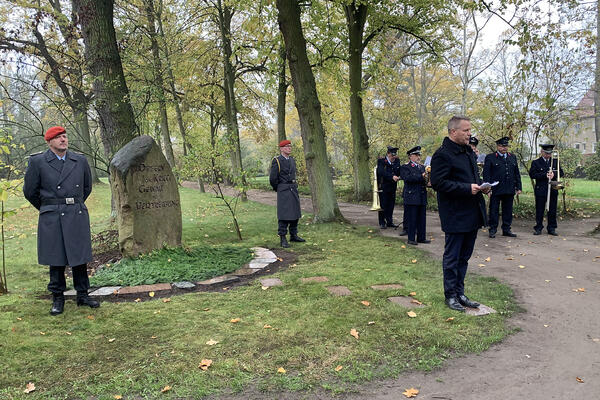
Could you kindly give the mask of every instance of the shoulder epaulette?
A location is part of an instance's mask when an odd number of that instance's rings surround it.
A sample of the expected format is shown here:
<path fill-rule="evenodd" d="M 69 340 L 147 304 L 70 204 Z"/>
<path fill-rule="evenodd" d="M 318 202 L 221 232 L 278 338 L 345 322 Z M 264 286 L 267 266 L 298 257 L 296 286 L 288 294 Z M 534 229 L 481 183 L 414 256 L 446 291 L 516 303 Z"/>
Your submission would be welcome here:
<path fill-rule="evenodd" d="M 37 152 L 35 153 L 29 154 L 29 157 L 31 157 L 42 154 L 45 152 L 43 151 L 39 151 L 41 152 Z"/>

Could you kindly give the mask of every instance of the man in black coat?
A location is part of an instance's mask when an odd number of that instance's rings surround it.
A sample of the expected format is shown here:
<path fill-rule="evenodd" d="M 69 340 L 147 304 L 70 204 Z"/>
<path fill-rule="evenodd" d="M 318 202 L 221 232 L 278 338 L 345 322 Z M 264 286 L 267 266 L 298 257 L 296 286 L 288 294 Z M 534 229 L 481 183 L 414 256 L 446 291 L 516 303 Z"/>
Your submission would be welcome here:
<path fill-rule="evenodd" d="M 92 190 L 90 166 L 84 156 L 68 151 L 68 139 L 64 128 L 57 126 L 47 130 L 44 137 L 49 147 L 48 151 L 30 156 L 23 189 L 25 198 L 39 211 L 37 244 L 39 264 L 49 265 L 50 281 L 47 287 L 54 297 L 50 315 L 60 315 L 64 310 L 64 293 L 66 289 L 65 272 L 66 265 L 71 266 L 74 284 L 77 294 L 77 306 L 85 305 L 94 308 L 99 307 L 99 303 L 88 296 L 89 282 L 86 263 L 92 260 L 91 240 L 88 210 L 84 203 Z"/>
<path fill-rule="evenodd" d="M 509 137 L 502 137 L 496 141 L 497 151 L 486 156 L 483 171 L 483 181 L 491 183 L 498 182 L 498 184 L 492 188 L 489 205 L 489 237 L 494 238 L 496 234 L 499 221 L 499 213 L 500 203 L 502 206 L 502 236 L 514 237 L 518 236 L 511 231 L 513 203 L 515 194 L 518 195 L 522 192 L 522 184 L 516 156 L 508 151 L 509 141 Z"/>
<path fill-rule="evenodd" d="M 541 156 L 532 162 L 529 173 L 530 177 L 536 181 L 534 190 L 536 210 L 536 224 L 534 227 L 534 235 L 540 235 L 543 228 L 543 219 L 548 197 L 548 186 L 550 181 L 550 196 L 549 209 L 547 213 L 547 230 L 549 235 L 557 236 L 556 230 L 557 226 L 557 209 L 558 191 L 557 180 L 558 160 L 552 158 L 553 144 L 541 144 Z M 562 168 L 559 175 L 563 175 Z"/>
<path fill-rule="evenodd" d="M 286 237 L 289 226 L 290 237 L 290 241 L 295 242 L 305 242 L 304 239 L 298 236 L 298 221 L 301 217 L 301 211 L 296 176 L 296 165 L 295 161 L 291 155 L 291 142 L 288 140 L 284 140 L 279 143 L 280 155 L 273 158 L 269 177 L 271 186 L 277 193 L 277 202 L 278 234 L 280 237 L 280 246 L 286 248 L 290 247 Z"/>
<path fill-rule="evenodd" d="M 388 146 L 386 157 L 378 160 L 376 172 L 379 190 L 380 205 L 383 211 L 379 213 L 379 224 L 381 229 L 385 229 L 388 227 L 399 227 L 393 221 L 393 213 L 395 204 L 397 185 L 400 173 L 400 163 L 397 157 L 397 152 L 398 148 Z"/>
<path fill-rule="evenodd" d="M 467 271 L 468 263 L 473 251 L 478 229 L 486 224 L 485 204 L 482 193 L 490 190 L 480 187 L 481 182 L 469 142 L 471 134 L 471 123 L 467 117 L 455 116 L 448 121 L 448 136 L 444 140 L 440 148 L 434 153 L 431 163 L 431 182 L 433 189 L 437 191 L 438 207 L 442 230 L 445 232 L 445 246 L 443 258 L 444 291 L 447 305 L 453 310 L 464 312 L 466 307 L 478 308 L 479 303 L 471 300 L 464 294 L 464 279 Z"/>
<path fill-rule="evenodd" d="M 406 228 L 408 236 L 407 244 L 416 245 L 419 243 L 430 243 L 430 240 L 426 239 L 426 210 L 427 200 L 426 183 L 427 185 L 425 167 L 419 163 L 421 154 L 421 147 L 417 146 L 407 151 L 410 161 L 400 167 L 400 177 L 404 182 L 403 193 L 404 215 L 406 222 Z"/>

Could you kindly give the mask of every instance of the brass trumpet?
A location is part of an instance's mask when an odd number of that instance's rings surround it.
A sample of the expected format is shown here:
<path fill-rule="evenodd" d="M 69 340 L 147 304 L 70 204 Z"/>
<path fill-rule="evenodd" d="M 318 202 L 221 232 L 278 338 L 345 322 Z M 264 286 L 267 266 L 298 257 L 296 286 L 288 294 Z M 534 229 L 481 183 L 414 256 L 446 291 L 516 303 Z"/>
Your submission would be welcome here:
<path fill-rule="evenodd" d="M 374 177 L 373 182 L 373 199 L 372 206 L 370 210 L 373 211 L 378 211 L 382 210 L 379 199 L 378 192 L 377 171 L 377 167 L 375 166 L 373 170 Z"/>
<path fill-rule="evenodd" d="M 551 189 L 559 190 L 564 188 L 564 184 L 560 180 L 560 159 L 558 150 L 554 150 L 551 155 L 550 162 L 549 172 L 553 172 L 553 163 L 556 158 L 556 181 L 549 179 L 548 184 L 547 198 L 545 211 L 549 211 L 550 201 Z"/>

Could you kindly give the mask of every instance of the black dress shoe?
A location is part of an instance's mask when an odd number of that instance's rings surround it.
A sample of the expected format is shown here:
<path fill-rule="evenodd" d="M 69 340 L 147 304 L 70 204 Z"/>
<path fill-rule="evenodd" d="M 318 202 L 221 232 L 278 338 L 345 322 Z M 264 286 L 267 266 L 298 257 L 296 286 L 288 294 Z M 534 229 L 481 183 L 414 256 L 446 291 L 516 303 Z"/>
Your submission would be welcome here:
<path fill-rule="evenodd" d="M 458 296 L 458 300 L 460 304 L 466 307 L 474 308 L 478 308 L 480 305 L 480 303 L 468 299 L 468 297 L 463 294 L 463 295 Z"/>
<path fill-rule="evenodd" d="M 491 238 L 495 238 L 496 234 L 496 232 L 494 232 L 490 231 L 488 235 L 490 239 Z"/>
<path fill-rule="evenodd" d="M 423 240 L 419 240 L 416 242 L 420 243 L 427 244 L 431 243 L 431 240 L 425 239 Z"/>
<path fill-rule="evenodd" d="M 397 228 L 400 226 L 396 224 L 391 223 L 393 224 L 388 224 L 387 227 L 396 228 Z"/>
<path fill-rule="evenodd" d="M 51 309 L 50 314 L 54 316 L 63 313 L 64 309 L 65 298 L 64 295 L 53 295 L 53 301 Z"/>
<path fill-rule="evenodd" d="M 100 303 L 86 295 L 87 296 L 78 296 L 77 299 L 77 306 L 88 306 L 91 308 L 98 308 L 100 305 Z"/>
<path fill-rule="evenodd" d="M 408 235 L 408 232 L 406 230 L 402 230 L 399 234 L 399 236 L 404 236 Z"/>
<path fill-rule="evenodd" d="M 452 297 L 445 300 L 446 305 L 451 309 L 457 311 L 461 312 L 465 312 L 465 308 L 460 304 L 459 300 L 455 297 Z"/>
<path fill-rule="evenodd" d="M 383 224 L 380 225 L 380 229 L 384 230 L 382 229 L 387 229 L 387 226 Z"/>
<path fill-rule="evenodd" d="M 532 234 L 537 235 L 541 235 L 542 231 L 541 233 L 541 230 L 534 230 L 534 233 Z"/>
<path fill-rule="evenodd" d="M 297 235 L 291 235 L 290 240 L 292 242 L 306 242 L 306 240 L 302 238 Z"/>
<path fill-rule="evenodd" d="M 518 236 L 510 231 L 506 231 L 502 233 L 502 236 L 515 237 L 516 237 Z"/>
<path fill-rule="evenodd" d="M 413 245 L 417 245 L 419 244 L 415 241 L 413 240 L 409 240 L 408 239 L 407 244 Z"/>
<path fill-rule="evenodd" d="M 280 236 L 280 244 L 282 248 L 289 248 L 290 246 L 286 238 L 286 236 Z"/>
<path fill-rule="evenodd" d="M 549 233 L 548 234 L 553 236 L 557 236 L 559 235 L 555 232 L 557 231 L 552 230 L 547 232 Z"/>

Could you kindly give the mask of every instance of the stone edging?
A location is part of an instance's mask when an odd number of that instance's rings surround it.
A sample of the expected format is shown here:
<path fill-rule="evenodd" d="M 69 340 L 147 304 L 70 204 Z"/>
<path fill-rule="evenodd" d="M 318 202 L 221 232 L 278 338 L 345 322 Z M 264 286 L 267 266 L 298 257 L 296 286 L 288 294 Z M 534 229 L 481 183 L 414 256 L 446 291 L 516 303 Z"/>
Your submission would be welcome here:
<path fill-rule="evenodd" d="M 243 278 L 247 278 L 260 272 L 264 271 L 266 267 L 278 261 L 278 257 L 271 250 L 260 247 L 253 247 L 254 257 L 251 261 L 234 272 L 199 282 L 188 282 L 188 281 L 169 283 L 161 283 L 150 285 L 129 286 L 125 287 L 121 286 L 111 286 L 96 288 L 90 291 L 89 296 L 99 298 L 107 298 L 112 296 L 127 295 L 133 295 L 145 293 L 180 289 L 192 291 L 200 289 L 205 291 L 221 287 L 225 285 L 237 283 Z M 77 292 L 73 289 L 63 293 L 68 297 L 75 297 Z"/>

